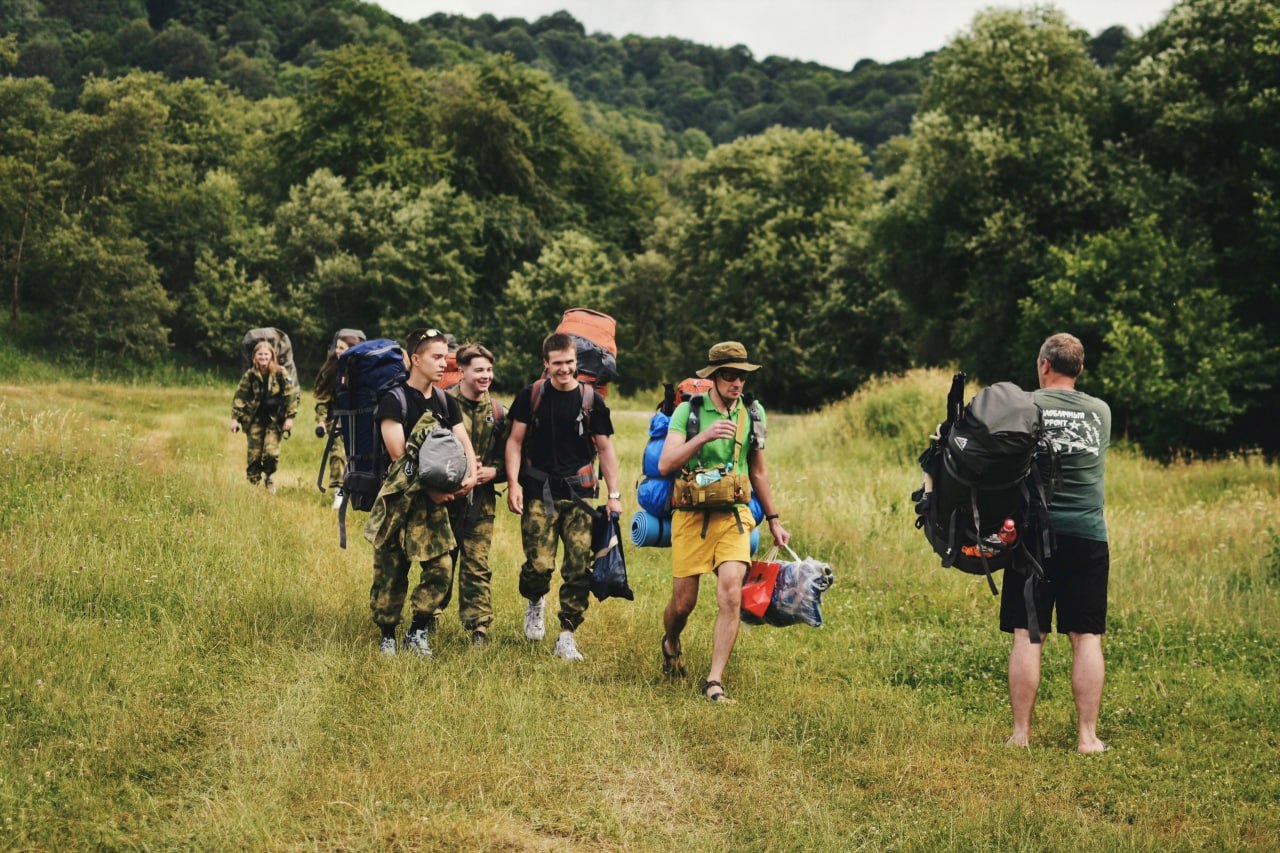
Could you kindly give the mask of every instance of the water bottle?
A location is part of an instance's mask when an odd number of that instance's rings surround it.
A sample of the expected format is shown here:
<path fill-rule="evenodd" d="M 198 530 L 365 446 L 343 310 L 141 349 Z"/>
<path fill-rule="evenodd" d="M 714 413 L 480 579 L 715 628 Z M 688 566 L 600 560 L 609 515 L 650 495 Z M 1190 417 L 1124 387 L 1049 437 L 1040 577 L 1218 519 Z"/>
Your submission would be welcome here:
<path fill-rule="evenodd" d="M 1014 520 L 1010 518 L 1006 518 L 997 534 L 1001 543 L 1007 548 L 1012 546 L 1016 543 L 1018 536 L 1018 532 Z"/>

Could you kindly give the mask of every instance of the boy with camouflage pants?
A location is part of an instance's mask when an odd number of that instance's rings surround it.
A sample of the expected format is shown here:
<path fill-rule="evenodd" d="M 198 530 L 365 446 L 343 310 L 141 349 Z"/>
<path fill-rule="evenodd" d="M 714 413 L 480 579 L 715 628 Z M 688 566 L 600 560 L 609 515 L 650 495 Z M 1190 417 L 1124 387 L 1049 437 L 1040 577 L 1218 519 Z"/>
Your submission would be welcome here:
<path fill-rule="evenodd" d="M 410 598 L 414 617 L 402 643 L 406 650 L 430 658 L 429 629 L 452 588 L 452 564 L 450 553 L 455 546 L 446 505 L 464 499 L 476 483 L 476 462 L 456 401 L 431 385 L 444 374 L 448 349 L 446 338 L 438 329 L 425 329 L 410 333 L 405 349 L 411 363 L 406 381 L 380 397 L 375 415 L 384 446 L 392 462 L 365 529 L 365 536 L 374 544 L 373 579 L 370 592 L 371 615 L 383 634 L 379 647 L 384 654 L 396 654 L 396 626 L 400 623 L 412 561 L 420 563 L 421 577 Z M 454 432 L 466 452 L 469 472 L 459 491 L 445 494 L 425 487 L 407 465 L 417 460 L 412 452 L 436 423 Z"/>
<path fill-rule="evenodd" d="M 522 541 L 526 558 L 520 574 L 520 594 L 529 601 L 525 619 L 525 636 L 532 641 L 541 640 L 545 634 L 544 615 L 545 597 L 549 590 L 558 542 L 566 548 L 561 566 L 560 609 L 558 614 L 561 630 L 553 654 L 565 660 L 582 661 L 574 635 L 588 606 L 592 508 L 584 500 L 598 492 L 594 474 L 596 456 L 608 489 L 607 510 L 621 514 L 621 495 L 618 490 L 619 464 L 611 439 L 613 429 L 608 408 L 593 388 L 578 382 L 575 344 L 567 334 L 554 333 L 543 342 L 545 377 L 519 392 L 510 410 L 511 432 L 506 445 L 508 509 L 521 517 Z"/>
<path fill-rule="evenodd" d="M 488 635 L 493 619 L 490 590 L 492 573 L 489 561 L 496 505 L 496 484 L 505 478 L 504 453 L 509 424 L 504 407 L 490 397 L 494 360 L 491 352 L 479 344 L 467 343 L 456 352 L 456 362 L 461 371 L 461 382 L 449 392 L 458 404 L 477 459 L 477 484 L 468 501 L 456 501 L 449 504 L 451 521 L 457 544 L 455 564 L 458 572 L 459 616 L 475 647 L 488 646 Z"/>

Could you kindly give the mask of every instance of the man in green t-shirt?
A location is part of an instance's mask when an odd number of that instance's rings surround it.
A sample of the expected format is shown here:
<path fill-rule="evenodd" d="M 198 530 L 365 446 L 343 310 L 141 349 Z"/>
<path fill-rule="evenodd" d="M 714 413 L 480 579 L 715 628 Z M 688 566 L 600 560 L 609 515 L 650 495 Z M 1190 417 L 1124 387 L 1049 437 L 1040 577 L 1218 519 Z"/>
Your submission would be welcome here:
<path fill-rule="evenodd" d="M 663 669 L 668 678 L 686 675 L 681 656 L 680 636 L 697 602 L 700 577 L 715 572 L 718 610 L 714 628 L 711 669 L 702 687 L 703 696 L 714 702 L 730 702 L 721 680 L 739 631 L 742 586 L 751 558 L 750 537 L 754 522 L 745 499 L 740 503 L 714 509 L 686 508 L 673 511 L 671 536 L 673 571 L 673 593 L 664 613 Z M 710 348 L 707 366 L 697 371 L 699 378 L 712 378 L 712 388 L 698 400 L 698 433 L 687 437 L 691 400 L 680 404 L 673 412 L 658 467 L 664 476 L 689 468 L 747 478 L 764 511 L 772 537 L 782 547 L 791 538 L 782 523 L 774 503 L 764 458 L 765 424 L 763 409 L 758 410 L 759 423 L 753 428 L 743 395 L 747 375 L 760 367 L 747 361 L 748 353 L 740 342 L 720 342 Z"/>
<path fill-rule="evenodd" d="M 1074 389 L 1083 368 L 1084 354 L 1081 342 L 1071 334 L 1061 333 L 1050 336 L 1041 347 L 1037 363 L 1040 388 L 1033 395 L 1042 411 L 1045 427 L 1059 454 L 1062 478 L 1048 509 L 1056 539 L 1055 548 L 1044 566 L 1048 583 L 1038 585 L 1034 602 L 1043 630 L 1048 631 L 1054 610 L 1057 614 L 1058 632 L 1069 635 L 1073 653 L 1072 686 L 1078 717 L 1078 752 L 1087 753 L 1104 752 L 1108 747 L 1096 734 L 1105 671 L 1102 644 L 1106 621 L 1109 553 L 1104 515 L 1104 472 L 1111 427 L 1111 412 L 1106 402 Z M 1041 644 L 1031 644 L 1021 583 L 1005 583 L 1002 591 L 1001 629 L 1014 635 L 1009 661 L 1009 690 L 1013 716 L 1013 732 L 1005 741 L 1006 745 L 1025 746 L 1029 743 L 1033 712 L 1040 679 Z"/>

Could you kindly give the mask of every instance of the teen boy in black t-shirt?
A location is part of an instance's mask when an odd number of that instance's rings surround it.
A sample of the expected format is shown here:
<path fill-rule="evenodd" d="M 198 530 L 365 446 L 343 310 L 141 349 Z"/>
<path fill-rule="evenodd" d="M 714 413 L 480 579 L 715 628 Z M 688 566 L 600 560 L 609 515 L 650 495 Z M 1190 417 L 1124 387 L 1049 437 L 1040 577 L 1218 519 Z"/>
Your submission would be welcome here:
<path fill-rule="evenodd" d="M 511 432 L 506 448 L 509 510 L 521 516 L 522 539 L 526 560 L 521 569 L 520 592 L 528 601 L 524 630 L 528 640 L 537 641 L 545 636 L 544 605 L 554 567 L 557 542 L 564 542 L 559 618 L 561 629 L 553 654 L 565 660 L 582 661 L 574 635 L 588 607 L 592 513 L 585 501 L 599 492 L 592 471 L 596 456 L 608 490 L 607 510 L 621 514 L 618 461 L 611 437 L 613 430 L 608 408 L 592 387 L 578 383 L 575 345 L 569 336 L 557 333 L 544 340 L 543 351 L 547 377 L 520 391 L 510 410 Z"/>

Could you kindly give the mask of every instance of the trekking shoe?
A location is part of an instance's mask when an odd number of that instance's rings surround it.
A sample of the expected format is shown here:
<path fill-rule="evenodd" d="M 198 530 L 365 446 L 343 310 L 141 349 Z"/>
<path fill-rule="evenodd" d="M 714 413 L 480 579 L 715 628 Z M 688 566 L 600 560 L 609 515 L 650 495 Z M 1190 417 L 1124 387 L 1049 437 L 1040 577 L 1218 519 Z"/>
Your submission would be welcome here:
<path fill-rule="evenodd" d="M 405 649 L 419 656 L 430 659 L 433 655 L 429 645 L 429 635 L 427 629 L 412 630 L 405 635 L 403 644 Z"/>
<path fill-rule="evenodd" d="M 545 625 L 544 621 L 545 595 L 536 601 L 530 601 L 526 611 L 524 623 L 524 632 L 527 639 L 534 642 L 542 640 L 545 636 Z"/>
<path fill-rule="evenodd" d="M 380 653 L 386 656 L 394 656 L 397 652 L 397 642 L 394 636 L 381 637 L 379 648 Z"/>
<path fill-rule="evenodd" d="M 332 505 L 332 509 L 336 511 L 340 509 L 343 501 L 344 495 L 341 489 L 334 489 L 334 497 Z"/>
<path fill-rule="evenodd" d="M 565 630 L 560 633 L 553 652 L 556 657 L 569 661 L 583 661 L 584 657 L 578 649 L 573 632 Z"/>
<path fill-rule="evenodd" d="M 276 494 L 276 489 L 273 480 L 271 476 L 267 476 L 264 481 L 264 485 L 267 492 L 272 495 Z"/>
<path fill-rule="evenodd" d="M 476 650 L 481 650 L 489 647 L 490 641 L 485 631 L 481 630 L 476 630 L 472 632 L 470 640 L 471 647 Z"/>

